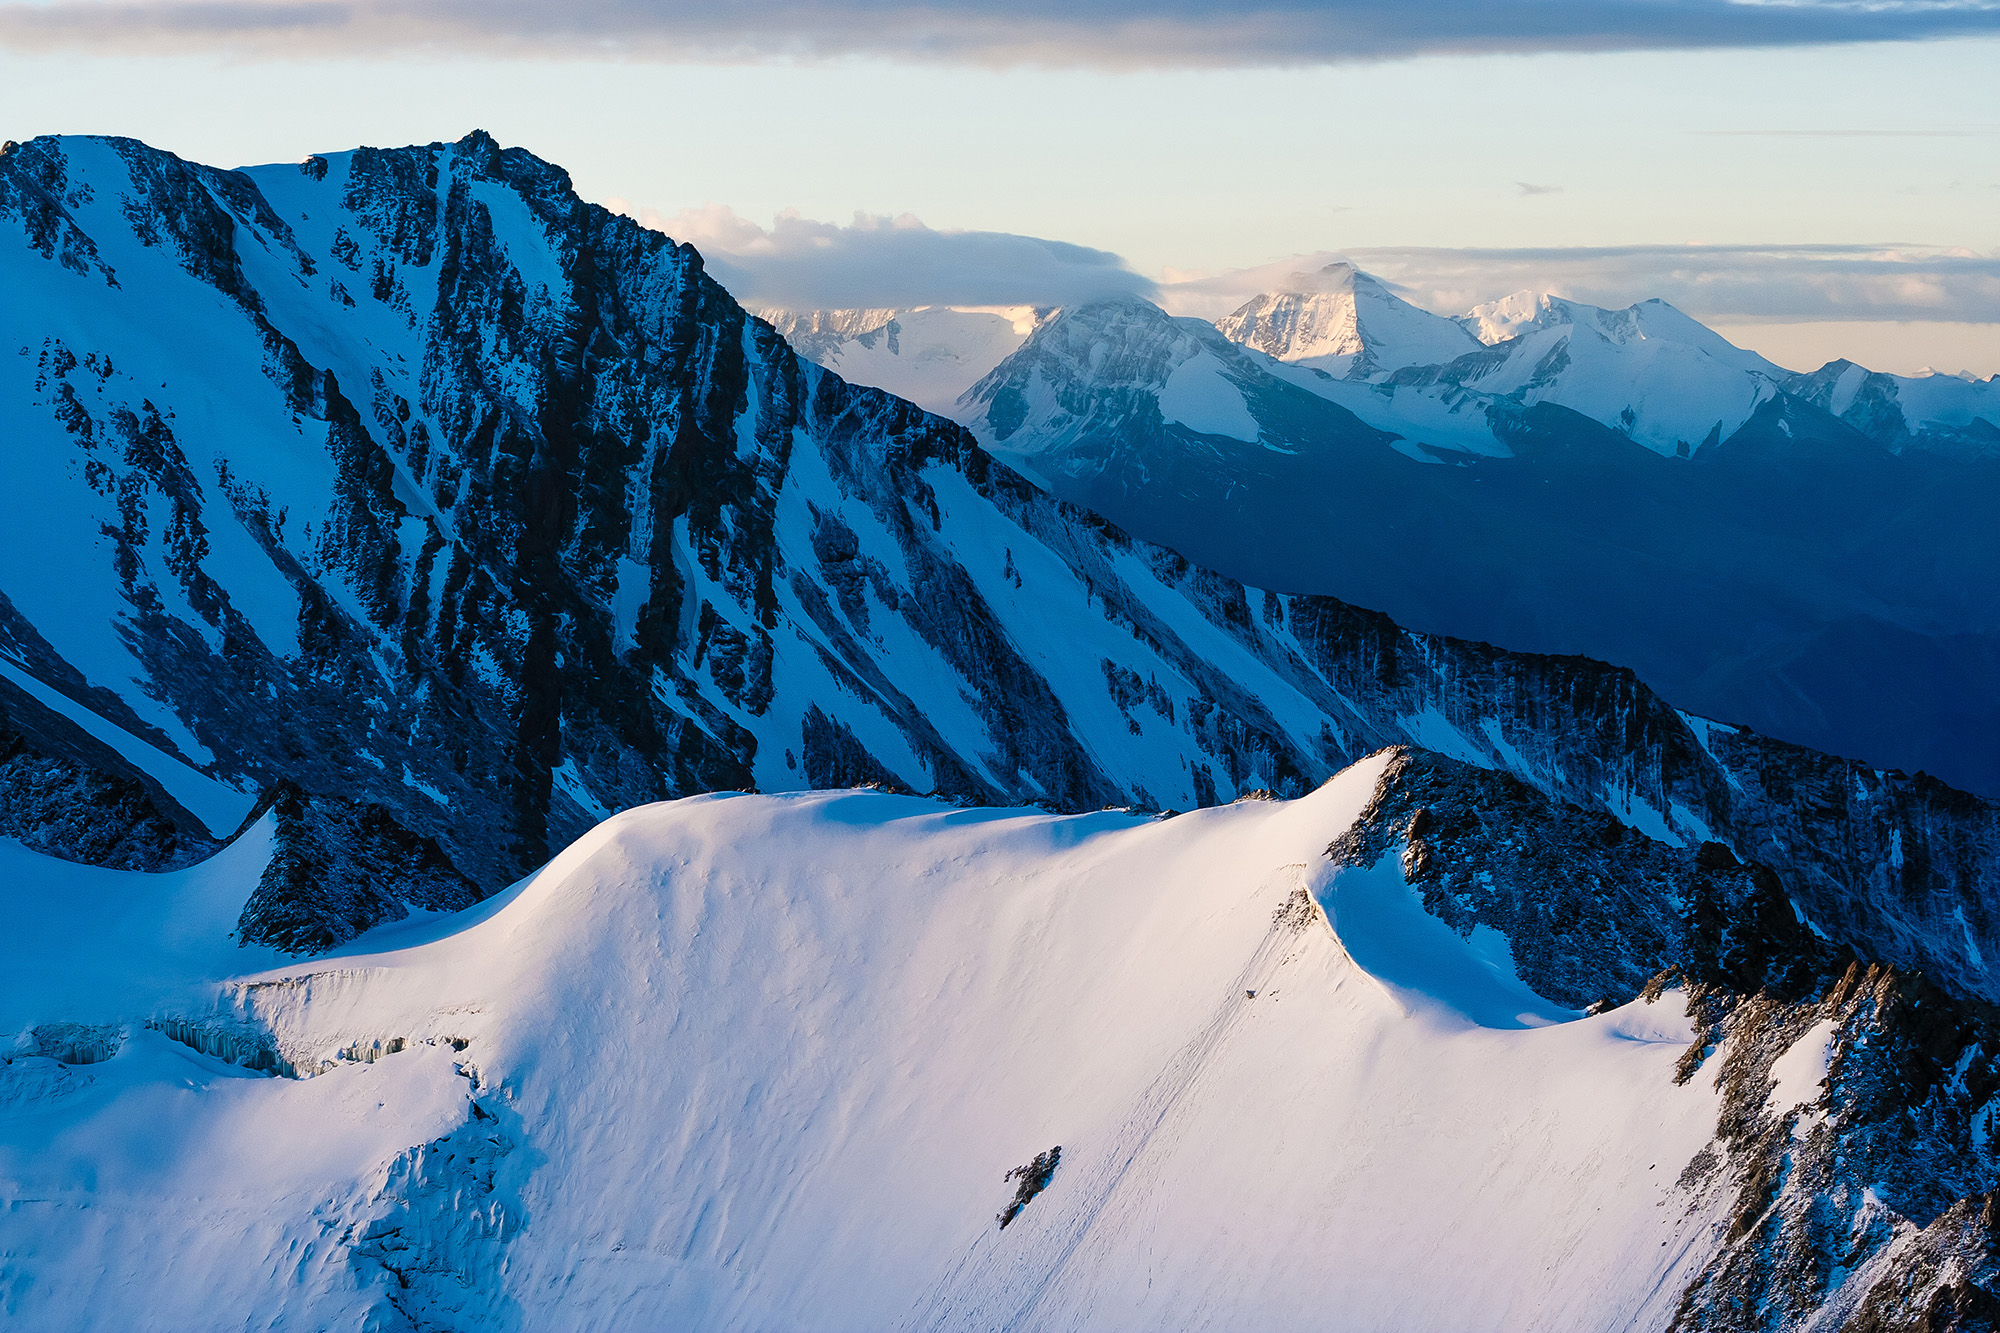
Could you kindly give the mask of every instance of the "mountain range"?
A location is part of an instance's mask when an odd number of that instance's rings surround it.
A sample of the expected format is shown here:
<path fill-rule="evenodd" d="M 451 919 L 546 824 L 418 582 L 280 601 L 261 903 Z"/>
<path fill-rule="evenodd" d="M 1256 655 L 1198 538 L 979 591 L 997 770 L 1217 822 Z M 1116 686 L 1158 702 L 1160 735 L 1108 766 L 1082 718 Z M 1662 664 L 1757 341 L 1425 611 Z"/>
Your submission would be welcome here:
<path fill-rule="evenodd" d="M 41 138 L 0 151 L 0 497 L 0 852 L 8 922 L 0 962 L 0 1309 L 29 1327 L 1006 1327 L 1311 1323 L 1337 1304 L 1357 1327 L 1405 1327 L 1414 1309 L 1494 1327 L 1972 1327 L 1998 1310 L 2000 806 L 1931 777 L 1813 750 L 1675 705 L 1627 667 L 1446 637 L 1298 585 L 1271 546 L 1262 583 L 1232 578 L 1229 545 L 1298 473 L 1257 471 L 1245 459 L 1330 460 L 1354 510 L 1433 503 L 1407 481 L 1562 459 L 1578 478 L 1702 475 L 1826 487 L 1807 444 L 1963 480 L 1982 475 L 1975 429 L 1889 448 L 1786 388 L 1688 458 L 1496 383 L 1532 332 L 1433 366 L 1382 370 L 1370 349 L 1480 341 L 1468 326 L 1364 309 L 1389 293 L 1356 274 L 1245 317 L 1268 351 L 1136 301 L 938 319 L 758 319 L 707 276 L 698 252 L 578 198 L 561 169 L 477 132 L 459 141 L 220 171 L 123 138 Z M 787 336 L 835 355 L 956 347 L 944 384 L 1001 350 L 965 396 L 972 429 L 815 364 Z M 1349 402 L 1430 403 L 1449 425 L 1452 393 L 1481 404 L 1462 436 L 1396 434 Z M 1203 507 L 1219 534 L 1212 564 L 1153 534 Z M 1464 493 L 1460 523 L 1520 524 L 1521 508 Z M 1133 477 L 1080 505 L 1063 477 Z"/>
<path fill-rule="evenodd" d="M 1657 300 L 1614 311 L 1524 292 L 1450 320 L 1410 305 L 1369 275 L 1339 263 L 1253 299 L 1212 326 L 1132 297 L 1052 312 L 966 394 L 929 404 L 967 421 L 984 444 L 1045 487 L 1199 563 L 1261 587 L 1327 594 L 1390 613 L 1401 624 L 1527 651 L 1582 654 L 1629 666 L 1679 707 L 1880 765 L 1932 772 L 1974 790 L 2000 794 L 2000 551 L 1985 515 L 2000 498 L 2000 383 L 1939 375 L 1897 378 L 1838 361 L 1808 375 L 1785 371 Z"/>

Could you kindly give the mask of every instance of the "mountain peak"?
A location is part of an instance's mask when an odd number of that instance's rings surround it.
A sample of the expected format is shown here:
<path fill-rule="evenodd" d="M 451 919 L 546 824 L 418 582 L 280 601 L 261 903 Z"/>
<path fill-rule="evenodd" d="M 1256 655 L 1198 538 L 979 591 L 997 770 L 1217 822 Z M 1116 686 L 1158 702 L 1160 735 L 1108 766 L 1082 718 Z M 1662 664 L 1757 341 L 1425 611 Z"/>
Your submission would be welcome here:
<path fill-rule="evenodd" d="M 1445 363 L 1478 348 L 1479 342 L 1454 322 L 1422 310 L 1399 297 L 1381 281 L 1342 260 L 1313 273 L 1294 273 L 1284 289 L 1257 295 L 1216 324 L 1226 337 L 1283 361 L 1306 364 L 1352 378 L 1407 366 Z"/>
<path fill-rule="evenodd" d="M 1547 293 L 1526 288 L 1503 297 L 1476 306 L 1465 315 L 1457 317 L 1457 322 L 1481 342 L 1490 345 L 1505 341 L 1538 324 L 1551 298 Z"/>

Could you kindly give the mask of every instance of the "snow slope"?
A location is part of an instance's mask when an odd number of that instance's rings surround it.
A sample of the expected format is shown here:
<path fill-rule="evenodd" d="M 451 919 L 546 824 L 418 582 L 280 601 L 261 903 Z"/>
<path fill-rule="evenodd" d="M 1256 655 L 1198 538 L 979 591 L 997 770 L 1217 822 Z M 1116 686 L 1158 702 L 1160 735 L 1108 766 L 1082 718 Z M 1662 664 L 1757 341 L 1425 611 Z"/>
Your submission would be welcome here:
<path fill-rule="evenodd" d="M 1244 802 L 1170 819 L 959 809 L 875 793 L 700 797 L 629 812 L 599 827 L 534 876 L 471 912 L 221 987 L 215 1019 L 266 1031 L 312 1079 L 254 1078 L 135 1026 L 118 1055 L 0 1116 L 0 1245 L 9 1318 L 34 1328 L 140 1327 L 823 1328 L 1237 1328 L 1452 1329 L 1664 1328 L 1680 1287 L 1713 1251 L 1712 1208 L 1674 1183 L 1715 1126 L 1715 1089 L 1671 1080 L 1690 1031 L 1676 996 L 1581 1020 L 1527 994 L 1504 963 L 1424 915 L 1392 866 L 1331 874 L 1323 853 L 1374 790 L 1378 757 L 1297 802 Z M 1002 1232 L 1008 1170 L 1060 1144 L 1052 1183 Z"/>
<path fill-rule="evenodd" d="M 5 884 L 5 966 L 0 971 L 0 1033 L 15 1033 L 46 1022 L 117 1024 L 163 1009 L 187 1008 L 214 979 L 253 966 L 277 964 L 283 956 L 271 948 L 241 948 L 232 937 L 242 908 L 271 855 L 271 819 L 267 816 L 212 858 L 182 870 L 152 874 L 79 865 L 34 853 L 10 840 L 0 839 L 0 884 Z"/>
<path fill-rule="evenodd" d="M 1521 293 L 1474 309 L 1458 322 L 1486 342 L 1501 346 L 1505 357 L 1481 360 L 1471 372 L 1455 371 L 1450 377 L 1462 386 L 1528 403 L 1557 402 L 1660 453 L 1685 455 L 1735 436 L 1760 404 L 1774 396 L 1789 375 L 1757 354 L 1740 349 L 1663 301 L 1649 300 L 1615 312 L 1545 294 Z"/>

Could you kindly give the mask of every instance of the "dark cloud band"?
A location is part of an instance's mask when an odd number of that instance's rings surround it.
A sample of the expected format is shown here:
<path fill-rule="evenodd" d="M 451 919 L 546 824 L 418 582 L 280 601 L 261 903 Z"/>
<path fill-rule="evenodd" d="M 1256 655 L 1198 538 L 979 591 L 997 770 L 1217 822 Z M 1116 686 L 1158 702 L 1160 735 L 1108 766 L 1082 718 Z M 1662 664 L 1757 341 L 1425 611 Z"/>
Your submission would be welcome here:
<path fill-rule="evenodd" d="M 0 44 L 131 49 L 224 48 L 274 53 L 438 49 L 708 59 L 867 55 L 953 61 L 1113 66 L 1298 65 L 1436 54 L 1748 47 L 1919 39 L 2000 31 L 2000 4 L 1992 0 L 1348 0 L 1239 0 L 1235 3 L 1031 0 L 891 0 L 570 0 L 63 0 L 41 3 L 0 2 Z"/>

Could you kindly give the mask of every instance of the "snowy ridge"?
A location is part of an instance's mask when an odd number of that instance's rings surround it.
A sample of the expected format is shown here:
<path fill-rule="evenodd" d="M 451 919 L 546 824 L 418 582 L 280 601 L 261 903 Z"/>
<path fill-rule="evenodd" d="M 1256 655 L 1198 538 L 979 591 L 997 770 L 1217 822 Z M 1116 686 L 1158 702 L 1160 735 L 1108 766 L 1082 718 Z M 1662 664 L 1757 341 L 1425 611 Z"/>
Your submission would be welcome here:
<path fill-rule="evenodd" d="M 1474 310 L 1458 322 L 1483 341 L 1502 347 L 1506 355 L 1496 361 L 1481 360 L 1471 373 L 1447 372 L 1456 384 L 1526 403 L 1551 402 L 1570 408 L 1658 452 L 1684 456 L 1736 436 L 1758 406 L 1776 394 L 1790 375 L 1758 355 L 1738 348 L 1664 302 L 1653 299 L 1615 312 L 1543 294 L 1520 293 Z"/>
<path fill-rule="evenodd" d="M 1553 1028 L 1481 1027 L 1446 1000 L 1466 963 L 1449 931 L 1422 957 L 1409 942 L 1373 939 L 1332 882 L 1324 842 L 1352 822 L 1377 781 L 1377 760 L 1292 803 L 1254 802 L 1159 823 L 1117 815 L 972 812 L 875 794 L 704 798 L 632 812 L 610 822 L 469 918 L 407 928 L 359 951 L 230 983 L 220 997 L 227 1020 L 270 1032 L 308 1080 L 256 1079 L 135 1026 L 111 1060 L 45 1097 L 32 1120 L 0 1119 L 0 1158 L 20 1200 L 6 1217 L 5 1244 L 39 1279 L 14 1297 L 15 1315 L 49 1330 L 76 1324 L 83 1311 L 172 1324 L 221 1312 L 271 1311 L 277 1328 L 402 1319 L 423 1327 L 1087 1327 L 1184 1325 L 1191 1309 L 1238 1325 L 1292 1325 L 1339 1306 L 1349 1328 L 1405 1327 L 1484 1311 L 1490 1327 L 1666 1326 L 1674 1294 L 1711 1251 L 1710 1206 L 1675 1190 L 1677 1170 L 1710 1136 L 1713 1090 L 1669 1082 L 1689 1033 L 1679 1003 L 1631 1009 Z M 995 1226 L 1006 1171 L 1055 1144 L 1061 1167 L 1006 1232 Z M 1342 938 L 1286 905 L 1318 891 L 1357 919 Z M 144 1115 L 158 1151 L 117 1162 L 113 1145 Z M 1369 952 L 1398 943 L 1407 968 L 1387 987 L 1365 968 Z M 88 1169 L 98 1176 L 88 1211 L 65 1182 Z M 1413 1288 L 1407 1261 L 1418 1253 L 1441 1270 Z M 228 1262 L 223 1255 L 295 1254 L 286 1264 Z"/>
<path fill-rule="evenodd" d="M 2000 1080 L 1991 1010 L 1811 941 L 1767 873 L 1716 848 L 1670 850 L 1498 775 L 1405 750 L 1370 757 L 1298 801 L 1252 800 L 1174 817 L 966 809 L 868 791 L 695 797 L 617 815 L 504 893 L 465 912 L 383 927 L 326 957 L 286 963 L 227 943 L 228 908 L 271 851 L 268 820 L 204 866 L 149 878 L 7 852 L 10 870 L 62 888 L 0 943 L 0 1237 L 12 1267 L 8 1315 L 38 1329 L 257 1322 L 266 1327 L 908 1328 L 1294 1327 L 1340 1309 L 1344 1329 L 1723 1329 L 1746 1307 L 1773 1333 L 1870 1306 L 1897 1316 L 1976 1305 L 2000 1274 L 1974 1219 L 2000 1172 L 1974 1115 Z M 1055 1169 L 1001 1229 L 1017 1167 L 1060 1149 Z M 1565 975 L 1608 996 L 1586 1015 L 1544 992 Z M 1935 1088 L 1921 1129 L 1880 1088 Z M 1679 959 L 1639 988 L 1611 954 Z M 1813 1267 L 1833 1233 L 1852 1269 Z"/>

